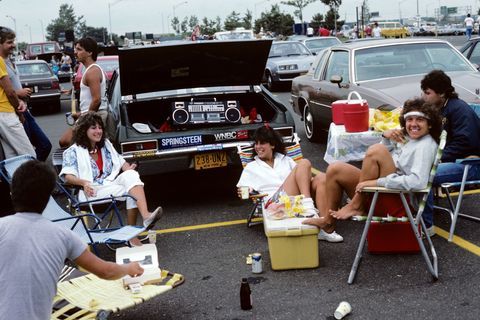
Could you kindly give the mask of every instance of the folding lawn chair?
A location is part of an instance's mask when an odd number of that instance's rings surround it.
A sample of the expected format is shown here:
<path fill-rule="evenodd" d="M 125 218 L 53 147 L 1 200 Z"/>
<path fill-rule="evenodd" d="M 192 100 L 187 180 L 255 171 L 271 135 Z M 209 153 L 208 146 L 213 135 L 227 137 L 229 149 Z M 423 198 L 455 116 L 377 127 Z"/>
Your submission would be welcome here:
<path fill-rule="evenodd" d="M 436 281 L 438 278 L 438 267 L 436 251 L 428 233 L 424 222 L 422 216 L 429 192 L 432 188 L 432 182 L 446 142 L 446 133 L 444 130 L 441 135 L 441 139 L 434 162 L 431 169 L 427 189 L 411 191 L 396 189 L 389 189 L 381 187 L 371 187 L 363 188 L 361 192 L 369 193 L 373 193 L 373 197 L 371 203 L 366 219 L 357 216 L 353 218 L 361 221 L 366 220 L 365 225 L 350 273 L 347 283 L 352 284 L 355 278 L 359 264 L 361 260 L 363 250 L 371 222 L 380 221 L 384 223 L 395 222 L 399 220 L 395 218 L 373 217 L 379 195 L 384 193 L 391 194 L 395 194 L 399 195 L 414 234 L 426 263 L 428 270 Z M 418 207 L 416 216 L 414 217 L 411 211 L 407 198 L 411 194 L 424 194 Z M 429 255 L 423 242 L 422 236 L 424 236 L 429 244 L 431 257 Z"/>
<path fill-rule="evenodd" d="M 59 205 L 51 195 L 49 201 L 42 215 L 53 222 L 59 223 L 63 226 L 70 229 L 79 235 L 84 242 L 92 246 L 93 250 L 97 254 L 96 244 L 102 244 L 113 245 L 125 243 L 139 234 L 146 230 L 144 227 L 136 226 L 124 226 L 118 211 L 117 212 L 120 226 L 115 228 L 105 228 L 101 226 L 103 218 L 91 213 L 80 213 L 73 216 Z M 23 163 L 35 159 L 29 155 L 22 155 L 5 160 L 0 163 L 0 174 L 4 180 L 11 184 L 13 174 L 18 167 Z M 109 200 L 115 203 L 115 197 L 98 199 L 100 201 L 104 201 Z M 92 227 L 88 227 L 88 220 L 92 221 Z"/>
<path fill-rule="evenodd" d="M 469 170 L 474 166 L 480 166 L 480 158 L 468 158 L 466 159 L 457 159 L 455 163 L 460 163 L 465 165 L 462 180 L 457 182 L 444 183 L 440 185 L 442 191 L 442 195 L 447 198 L 448 206 L 447 208 L 439 206 L 435 206 L 434 208 L 440 210 L 445 211 L 450 215 L 451 223 L 448 241 L 451 242 L 453 238 L 457 220 L 459 216 L 475 221 L 480 222 L 480 217 L 466 214 L 460 212 L 461 207 L 464 196 L 471 195 L 480 194 L 480 180 L 467 180 Z M 480 118 L 480 104 L 470 104 L 470 106 L 477 114 Z M 456 203 L 451 198 L 455 196 L 458 196 Z"/>
<path fill-rule="evenodd" d="M 266 195 L 264 193 L 259 195 L 251 195 L 250 198 L 253 202 L 252 208 L 247 219 L 247 227 L 251 227 L 251 226 L 256 224 L 261 223 L 261 218 L 258 220 L 252 221 L 255 216 L 261 216 L 260 210 L 263 199 Z M 297 134 L 295 132 L 292 139 L 286 147 L 286 155 L 290 157 L 297 162 L 303 159 L 303 155 Z M 254 147 L 251 145 L 247 146 L 237 146 L 237 152 L 241 161 L 243 168 L 250 162 L 254 160 Z"/>
<path fill-rule="evenodd" d="M 140 293 L 133 293 L 123 287 L 122 279 L 116 280 L 104 280 L 99 278 L 92 274 L 88 274 L 80 273 L 77 269 L 70 267 L 65 267 L 61 274 L 59 282 L 57 286 L 57 294 L 54 298 L 51 317 L 52 320 L 69 319 L 108 319 L 111 314 L 140 304 L 156 296 L 166 292 L 184 283 L 184 277 L 180 274 L 170 272 L 166 270 L 161 271 L 162 282 L 154 284 L 143 285 Z"/>

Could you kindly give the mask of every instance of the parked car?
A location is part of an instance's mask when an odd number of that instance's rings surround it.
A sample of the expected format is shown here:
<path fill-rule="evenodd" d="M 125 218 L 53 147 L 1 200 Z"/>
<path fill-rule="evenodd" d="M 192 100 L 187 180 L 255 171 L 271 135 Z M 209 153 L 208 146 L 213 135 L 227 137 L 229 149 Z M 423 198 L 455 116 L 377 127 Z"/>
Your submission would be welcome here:
<path fill-rule="evenodd" d="M 102 69 L 104 71 L 107 78 L 107 84 L 111 80 L 113 73 L 118 67 L 118 55 L 112 55 L 110 56 L 101 56 L 97 57 L 97 61 L 96 62 Z M 80 92 L 80 82 L 82 78 L 84 72 L 86 68 L 81 62 L 78 67 L 74 77 L 73 84 L 75 91 L 75 95 L 78 101 Z"/>
<path fill-rule="evenodd" d="M 28 87 L 32 89 L 32 93 L 28 102 L 28 106 L 34 109 L 39 109 L 43 105 L 48 111 L 55 112 L 59 112 L 61 108 L 61 103 L 60 99 L 61 95 L 58 78 L 55 76 L 48 63 L 42 60 L 26 60 L 22 61 L 18 61 L 16 64 L 21 83 L 24 88 Z"/>
<path fill-rule="evenodd" d="M 301 42 L 314 54 L 316 54 L 322 50 L 331 46 L 342 43 L 341 42 L 337 37 L 328 36 L 330 37 L 309 37 L 299 40 Z"/>
<path fill-rule="evenodd" d="M 314 141 L 320 139 L 322 133 L 328 129 L 332 119 L 331 112 L 331 103 L 337 100 L 347 99 L 348 94 L 353 91 L 357 91 L 368 103 L 370 108 L 377 108 L 381 107 L 388 110 L 401 106 L 406 99 L 421 95 L 420 82 L 424 75 L 434 69 L 442 69 L 451 77 L 453 85 L 461 98 L 468 102 L 479 102 L 480 80 L 480 74 L 472 64 L 456 49 L 446 41 L 435 39 L 383 39 L 384 40 L 350 42 L 331 47 L 323 51 L 316 59 L 308 74 L 295 78 L 292 83 L 291 100 L 294 111 L 302 117 L 308 139 Z"/>
<path fill-rule="evenodd" d="M 254 35 L 253 30 L 246 30 L 245 28 L 239 27 L 234 30 L 228 31 L 222 31 L 214 33 L 214 37 L 213 35 L 214 40 L 234 40 L 251 39 L 255 39 Z"/>
<path fill-rule="evenodd" d="M 279 41 L 273 43 L 270 50 L 264 74 L 264 82 L 270 91 L 274 90 L 280 83 L 290 83 L 292 79 L 307 72 L 315 58 L 313 55 L 304 44 L 297 41 Z"/>
<path fill-rule="evenodd" d="M 119 68 L 114 74 L 107 92 L 112 119 L 117 124 L 114 143 L 125 159 L 139 161 L 140 174 L 152 174 L 193 169 L 197 170 L 241 165 L 236 148 L 240 145 L 253 145 L 252 136 L 255 130 L 266 123 L 279 132 L 286 141 L 293 139 L 295 126 L 292 115 L 282 103 L 260 84 L 271 44 L 271 40 L 242 40 L 238 41 L 215 41 L 187 42 L 119 50 Z"/>
<path fill-rule="evenodd" d="M 480 67 L 480 47 L 479 43 L 480 41 L 480 37 L 477 36 L 472 38 L 466 42 L 464 46 L 460 49 L 460 52 L 468 59 L 473 63 L 477 65 L 477 69 L 479 65 Z"/>
<path fill-rule="evenodd" d="M 52 55 L 61 56 L 60 46 L 59 46 L 58 42 L 54 41 L 49 41 L 47 42 L 43 42 L 33 43 L 27 44 L 26 51 L 26 58 L 29 60 L 37 59 L 41 59 L 46 61 L 50 61 Z"/>

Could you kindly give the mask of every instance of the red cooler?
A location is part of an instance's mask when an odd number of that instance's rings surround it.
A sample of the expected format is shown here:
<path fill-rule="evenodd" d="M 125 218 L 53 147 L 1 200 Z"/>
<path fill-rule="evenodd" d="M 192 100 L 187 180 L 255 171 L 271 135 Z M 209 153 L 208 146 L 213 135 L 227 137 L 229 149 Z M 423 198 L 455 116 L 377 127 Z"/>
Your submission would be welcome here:
<path fill-rule="evenodd" d="M 347 100 L 338 100 L 332 103 L 332 118 L 333 122 L 337 125 L 344 124 L 346 132 L 357 132 L 368 131 L 369 125 L 369 109 L 367 101 L 360 96 L 355 90 L 349 93 Z M 357 99 L 352 99 L 353 94 L 357 95 Z"/>

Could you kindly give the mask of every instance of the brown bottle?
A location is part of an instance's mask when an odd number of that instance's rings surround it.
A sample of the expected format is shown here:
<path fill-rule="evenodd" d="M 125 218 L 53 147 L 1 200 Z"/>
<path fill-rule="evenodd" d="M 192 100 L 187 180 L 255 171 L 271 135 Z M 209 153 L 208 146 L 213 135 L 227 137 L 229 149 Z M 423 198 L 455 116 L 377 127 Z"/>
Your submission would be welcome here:
<path fill-rule="evenodd" d="M 250 287 L 248 283 L 247 278 L 242 278 L 241 286 L 240 291 L 240 297 L 241 309 L 244 310 L 248 310 L 252 309 L 251 292 Z"/>

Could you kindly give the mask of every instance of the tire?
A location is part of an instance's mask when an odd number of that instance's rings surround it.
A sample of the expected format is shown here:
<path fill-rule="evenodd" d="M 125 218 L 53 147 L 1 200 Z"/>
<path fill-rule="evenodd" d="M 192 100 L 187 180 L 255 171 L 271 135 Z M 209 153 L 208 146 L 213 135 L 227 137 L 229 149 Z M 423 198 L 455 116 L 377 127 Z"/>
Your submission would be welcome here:
<path fill-rule="evenodd" d="M 268 90 L 270 91 L 274 91 L 276 88 L 277 87 L 270 73 L 268 72 L 266 72 L 266 85 Z"/>
<path fill-rule="evenodd" d="M 303 111 L 303 118 L 305 133 L 309 141 L 314 142 L 318 142 L 321 140 L 322 134 L 318 119 L 318 114 L 314 111 L 316 110 L 309 108 L 311 107 L 307 104 L 306 104 Z"/>

